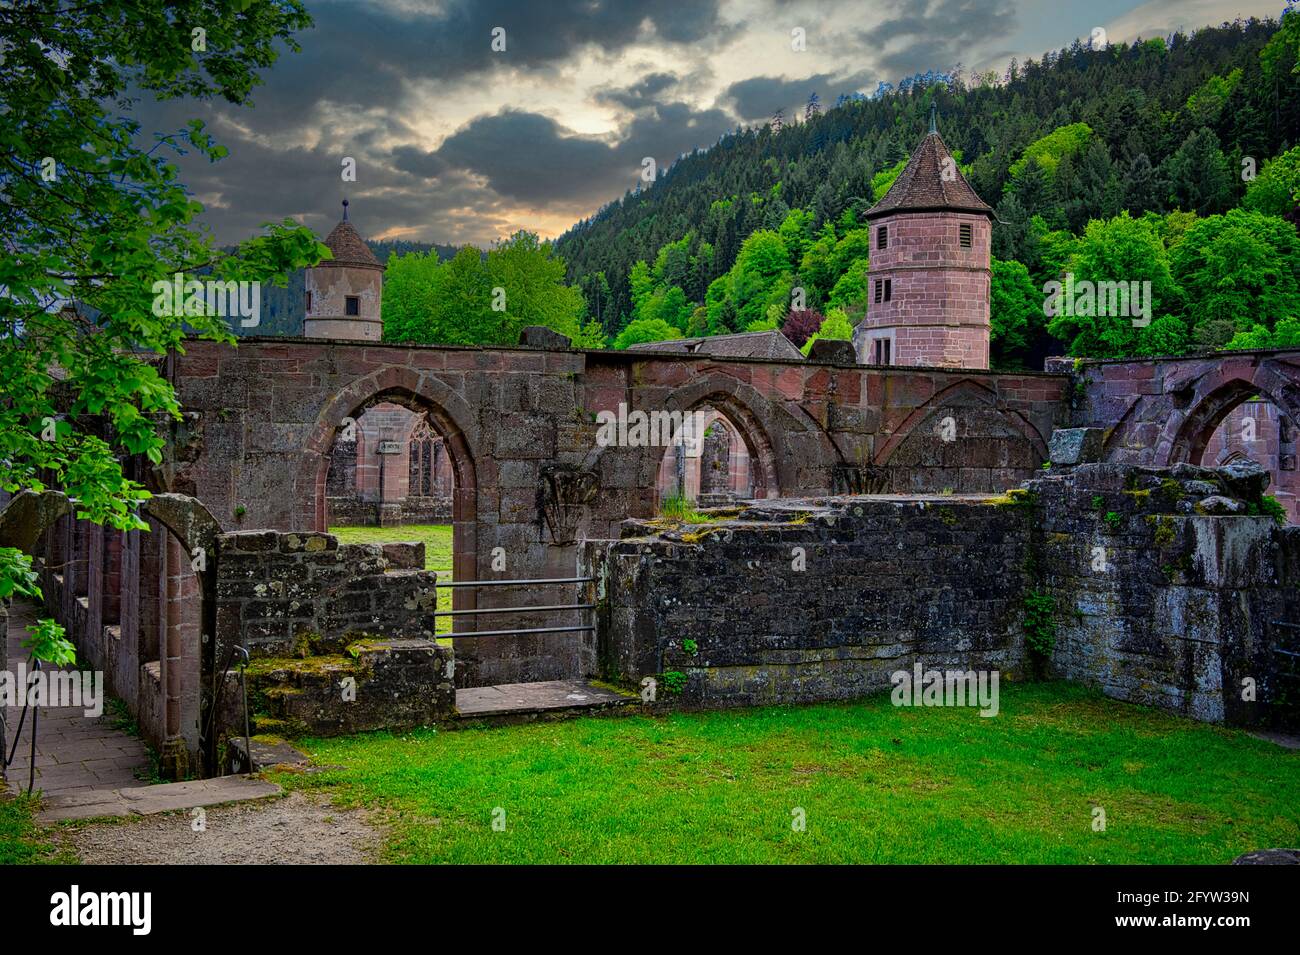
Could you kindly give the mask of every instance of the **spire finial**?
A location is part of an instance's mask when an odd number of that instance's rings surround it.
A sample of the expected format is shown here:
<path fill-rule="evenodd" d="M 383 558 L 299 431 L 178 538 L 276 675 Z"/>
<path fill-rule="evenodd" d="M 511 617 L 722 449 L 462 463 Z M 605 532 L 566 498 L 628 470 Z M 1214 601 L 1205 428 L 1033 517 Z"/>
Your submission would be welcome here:
<path fill-rule="evenodd" d="M 930 107 L 929 128 L 929 134 L 937 134 L 937 102 L 932 100 Z"/>
<path fill-rule="evenodd" d="M 348 211 L 349 201 L 346 197 L 342 200 L 343 214 L 343 221 L 348 221 Z"/>

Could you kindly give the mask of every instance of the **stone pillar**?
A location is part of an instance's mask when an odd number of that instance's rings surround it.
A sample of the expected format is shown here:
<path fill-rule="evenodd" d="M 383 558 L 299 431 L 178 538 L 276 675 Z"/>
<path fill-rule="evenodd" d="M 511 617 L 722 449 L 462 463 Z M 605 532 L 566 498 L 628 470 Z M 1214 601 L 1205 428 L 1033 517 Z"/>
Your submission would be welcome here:
<path fill-rule="evenodd" d="M 168 536 L 164 549 L 166 580 L 165 603 L 165 624 L 160 649 L 161 654 L 165 736 L 161 754 L 163 776 L 172 779 L 182 779 L 189 773 L 189 749 L 184 735 L 183 714 L 186 696 L 197 676 L 197 669 L 191 674 L 187 665 L 190 645 L 195 642 L 190 631 L 196 628 L 187 619 L 186 608 L 196 606 L 198 594 L 197 580 L 189 570 L 189 559 L 182 546 L 174 537 Z"/>
<path fill-rule="evenodd" d="M 101 564 L 102 568 L 101 609 L 103 624 L 114 625 L 121 623 L 122 565 L 123 533 L 106 527 L 103 532 Z"/>

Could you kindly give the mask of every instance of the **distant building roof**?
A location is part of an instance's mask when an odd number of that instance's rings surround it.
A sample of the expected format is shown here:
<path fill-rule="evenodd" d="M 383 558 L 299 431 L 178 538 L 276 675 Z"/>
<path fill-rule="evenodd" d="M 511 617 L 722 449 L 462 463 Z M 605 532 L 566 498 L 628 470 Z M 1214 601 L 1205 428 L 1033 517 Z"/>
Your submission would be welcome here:
<path fill-rule="evenodd" d="M 787 360 L 803 360 L 803 355 L 795 345 L 779 331 L 772 330 L 650 342 L 629 346 L 629 350 L 667 352 L 681 354 L 700 354 L 721 357 L 763 358 Z"/>
<path fill-rule="evenodd" d="M 896 213 L 911 212 L 952 211 L 995 216 L 992 208 L 979 197 L 963 176 L 938 132 L 933 110 L 930 130 L 912 154 L 907 164 L 883 199 L 869 210 L 865 216 L 869 220 Z"/>
<path fill-rule="evenodd" d="M 347 215 L 348 202 L 343 200 L 343 218 L 326 237 L 324 244 L 333 252 L 333 258 L 321 261 L 316 267 L 356 267 L 384 269 L 365 241 L 348 220 Z"/>

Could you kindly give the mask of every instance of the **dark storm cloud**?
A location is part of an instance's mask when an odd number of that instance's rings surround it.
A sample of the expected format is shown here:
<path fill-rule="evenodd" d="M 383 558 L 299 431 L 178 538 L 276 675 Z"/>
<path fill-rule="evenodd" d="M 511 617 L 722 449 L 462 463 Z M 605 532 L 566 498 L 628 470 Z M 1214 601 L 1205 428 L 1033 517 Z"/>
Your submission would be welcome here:
<path fill-rule="evenodd" d="M 406 121 L 420 100 L 407 98 L 414 85 L 434 83 L 452 92 L 462 83 L 507 84 L 512 75 L 558 70 L 581 56 L 616 55 L 632 43 L 709 46 L 718 35 L 718 0 L 670 0 L 649 5 L 640 0 L 554 0 L 526 4 L 513 0 L 456 0 L 421 11 L 352 0 L 312 4 L 315 27 L 299 34 L 300 53 L 284 52 L 254 91 L 252 108 L 189 101 L 141 102 L 135 113 L 144 134 L 180 129 L 190 117 L 203 117 L 218 140 L 231 148 L 230 158 L 213 165 L 192 156 L 178 161 L 189 191 L 208 200 L 206 218 L 222 242 L 239 241 L 265 220 L 300 214 L 313 229 L 332 224 L 336 201 L 345 191 L 376 213 L 383 230 L 417 229 L 422 237 L 442 240 L 456 235 L 480 240 L 508 217 L 510 201 L 601 203 L 634 185 L 641 152 L 625 149 L 627 138 L 615 132 L 608 142 L 577 134 L 537 114 L 508 109 L 470 122 L 433 153 L 414 145 L 420 138 Z M 647 100 L 669 88 L 659 78 L 646 78 L 627 93 Z M 690 123 L 678 116 L 675 130 L 666 125 L 656 136 L 677 148 Z M 359 182 L 343 183 L 338 175 L 344 155 L 359 161 Z M 494 27 L 505 29 L 506 52 L 490 49 Z"/>
<path fill-rule="evenodd" d="M 752 122 L 769 119 L 778 108 L 783 109 L 787 118 L 792 116 L 794 110 L 802 108 L 812 92 L 816 92 L 824 108 L 832 107 L 839 95 L 864 89 L 874 85 L 871 77 L 863 71 L 846 77 L 836 77 L 828 73 L 817 74 L 801 79 L 789 79 L 782 77 L 755 77 L 737 82 L 728 87 L 719 98 L 719 102 L 729 102 L 742 119 Z"/>
<path fill-rule="evenodd" d="M 682 103 L 666 103 L 638 111 L 613 141 L 576 134 L 547 116 L 516 110 L 504 110 L 492 116 L 480 116 L 445 140 L 437 151 L 421 154 L 404 151 L 393 162 L 409 172 L 435 174 L 452 168 L 482 177 L 497 195 L 523 203 L 601 203 L 637 186 L 644 157 L 652 157 L 660 169 L 666 168 L 678 155 L 712 143 L 733 124 L 730 115 L 716 109 L 700 111 Z"/>
<path fill-rule="evenodd" d="M 602 103 L 621 106 L 634 110 L 655 104 L 665 91 L 676 86 L 679 82 L 679 77 L 672 73 L 659 72 L 646 75 L 636 82 L 625 87 L 609 87 L 596 90 L 592 99 Z"/>
<path fill-rule="evenodd" d="M 446 139 L 430 160 L 472 172 L 483 177 L 497 194 L 508 198 L 531 203 L 589 194 L 592 189 L 608 189 L 612 182 L 611 167 L 615 165 L 614 150 L 601 139 L 573 134 L 548 117 L 533 113 L 507 109 L 493 115 L 478 117 Z"/>
<path fill-rule="evenodd" d="M 297 36 L 302 52 L 282 56 L 255 97 L 258 107 L 250 122 L 263 129 L 302 123 L 320 101 L 390 109 L 398 106 L 407 80 L 456 80 L 498 69 L 537 70 L 570 60 L 579 51 L 590 47 L 612 54 L 643 38 L 673 44 L 707 42 L 718 33 L 718 0 L 671 0 L 649 4 L 641 0 L 548 0 L 544 3 L 513 0 L 459 0 L 421 13 L 350 1 L 312 6 L 315 27 Z M 492 51 L 493 29 L 505 29 L 505 52 Z"/>
<path fill-rule="evenodd" d="M 888 80 L 895 81 L 903 77 L 931 69 L 946 69 L 963 62 L 970 66 L 971 51 L 1001 40 L 1015 25 L 1017 18 L 1013 0 L 930 0 L 924 3 L 907 0 L 895 3 L 893 15 L 887 16 L 868 29 L 856 32 L 858 37 Z"/>

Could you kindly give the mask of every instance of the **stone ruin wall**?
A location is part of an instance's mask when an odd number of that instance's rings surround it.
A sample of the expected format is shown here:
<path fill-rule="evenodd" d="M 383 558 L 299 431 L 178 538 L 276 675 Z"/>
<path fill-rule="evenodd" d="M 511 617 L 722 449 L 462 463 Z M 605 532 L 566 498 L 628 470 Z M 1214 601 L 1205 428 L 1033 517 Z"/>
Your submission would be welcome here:
<path fill-rule="evenodd" d="M 451 648 L 436 642 L 437 574 L 424 569 L 423 544 L 339 545 L 333 534 L 262 531 L 222 534 L 218 539 L 216 662 L 225 682 L 218 705 L 218 737 L 242 736 L 243 714 L 236 671 L 225 669 L 234 645 L 246 647 L 252 658 L 248 667 L 252 732 L 286 736 L 308 733 L 324 735 L 432 724 L 454 712 L 454 666 Z M 346 680 L 353 681 L 354 697 L 345 698 Z"/>
<path fill-rule="evenodd" d="M 1037 479 L 1003 497 L 982 500 L 939 497 L 902 501 L 831 498 L 753 507 L 735 519 L 668 530 L 630 521 L 624 540 L 587 544 L 583 564 L 599 577 L 601 675 L 635 685 L 645 676 L 685 675 L 682 703 L 693 706 L 794 703 L 851 698 L 889 687 L 889 674 L 921 664 L 925 669 L 999 670 L 1005 679 L 1048 674 L 1096 686 L 1109 696 L 1215 722 L 1297 725 L 1294 706 L 1300 684 L 1280 648 L 1274 621 L 1294 612 L 1299 536 L 1267 516 L 1246 513 L 1259 491 L 1198 468 L 1173 472 L 1092 464 Z M 1027 650 L 1026 619 L 1031 595 L 1049 600 L 1056 647 L 1043 665 Z M 1244 703 L 1238 690 L 1246 677 L 1258 682 L 1259 703 Z M 806 569 L 795 571 L 796 547 L 806 554 Z"/>

